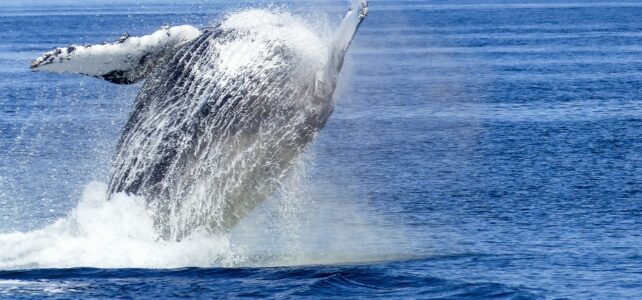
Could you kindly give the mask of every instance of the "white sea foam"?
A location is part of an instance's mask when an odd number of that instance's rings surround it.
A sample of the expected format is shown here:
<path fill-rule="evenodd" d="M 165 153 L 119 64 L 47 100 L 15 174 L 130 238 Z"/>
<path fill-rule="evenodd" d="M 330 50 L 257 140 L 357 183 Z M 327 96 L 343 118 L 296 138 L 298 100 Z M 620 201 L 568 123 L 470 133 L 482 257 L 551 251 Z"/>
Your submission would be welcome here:
<path fill-rule="evenodd" d="M 159 239 L 153 225 L 152 217 L 145 207 L 142 199 L 121 194 L 108 201 L 106 183 L 92 182 L 86 186 L 80 202 L 70 215 L 43 229 L 29 232 L 18 232 L 0 235 L 0 269 L 31 268 L 60 268 L 86 266 L 108 268 L 134 267 L 161 268 L 192 266 L 233 265 L 235 253 L 231 253 L 228 237 L 215 237 L 203 232 L 197 232 L 180 243 L 165 242 Z"/>
<path fill-rule="evenodd" d="M 29 295 L 30 297 L 47 296 L 55 296 L 56 294 L 60 294 L 84 288 L 86 288 L 87 284 L 79 282 L 60 282 L 44 280 L 0 280 L 0 297 L 14 298 L 19 295 Z"/>

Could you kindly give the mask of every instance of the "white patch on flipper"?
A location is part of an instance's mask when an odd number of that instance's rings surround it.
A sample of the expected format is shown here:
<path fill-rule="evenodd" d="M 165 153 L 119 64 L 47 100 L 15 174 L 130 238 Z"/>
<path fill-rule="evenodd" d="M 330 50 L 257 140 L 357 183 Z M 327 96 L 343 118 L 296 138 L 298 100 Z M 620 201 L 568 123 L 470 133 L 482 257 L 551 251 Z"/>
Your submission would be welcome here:
<path fill-rule="evenodd" d="M 83 46 L 73 45 L 47 52 L 32 62 L 31 69 L 37 71 L 64 72 L 75 73 L 104 78 L 113 82 L 116 81 L 108 79 L 109 74 L 117 74 L 122 77 L 123 82 L 116 83 L 132 83 L 145 77 L 155 63 L 167 53 L 172 53 L 180 46 L 197 38 L 202 33 L 197 28 L 187 25 L 171 27 L 164 27 L 154 33 L 140 37 L 131 37 L 126 34 L 113 43 L 108 44 Z"/>

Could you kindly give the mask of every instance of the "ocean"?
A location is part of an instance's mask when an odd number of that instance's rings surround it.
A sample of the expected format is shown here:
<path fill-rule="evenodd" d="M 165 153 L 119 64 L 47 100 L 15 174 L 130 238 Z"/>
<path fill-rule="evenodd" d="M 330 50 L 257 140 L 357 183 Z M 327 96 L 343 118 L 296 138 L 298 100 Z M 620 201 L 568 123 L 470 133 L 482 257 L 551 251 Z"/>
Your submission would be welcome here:
<path fill-rule="evenodd" d="M 499 0 L 469 1 L 372 0 L 369 13 L 351 45 L 337 88 L 335 111 L 279 190 L 248 215 L 226 236 L 199 231 L 178 243 L 159 239 L 142 199 L 124 195 L 107 200 L 107 182 L 118 139 L 141 84 L 117 85 L 85 76 L 29 71 L 31 61 L 47 50 L 72 44 L 93 44 L 115 41 L 121 34 L 146 35 L 165 25 L 212 26 L 228 14 L 255 8 L 289 12 L 302 18 L 319 31 L 330 32 L 338 25 L 349 4 L 342 1 L 203 1 L 136 0 L 54 1 L 0 0 L 0 298 L 171 298 L 175 297 L 250 298 L 569 299 L 642 299 L 642 3 L 633 1 L 503 1 Z"/>

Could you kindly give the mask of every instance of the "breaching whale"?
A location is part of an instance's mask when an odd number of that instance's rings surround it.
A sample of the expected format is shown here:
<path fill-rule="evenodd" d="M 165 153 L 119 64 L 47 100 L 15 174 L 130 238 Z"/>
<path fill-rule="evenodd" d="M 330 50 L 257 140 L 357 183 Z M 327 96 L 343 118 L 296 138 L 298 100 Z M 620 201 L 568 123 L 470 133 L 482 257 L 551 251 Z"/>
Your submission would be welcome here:
<path fill-rule="evenodd" d="M 368 12 L 367 0 L 351 0 L 351 7 L 332 38 L 325 39 L 309 29 L 299 16 L 263 10 L 249 10 L 228 15 L 218 25 L 201 29 L 187 25 L 163 28 L 149 35 L 138 37 L 124 35 L 114 43 L 60 48 L 44 54 L 32 63 L 31 68 L 36 71 L 69 72 L 98 77 L 117 84 L 132 84 L 145 79 L 123 131 L 113 160 L 109 186 L 109 194 L 122 192 L 143 197 L 154 214 L 155 224 L 161 237 L 167 240 L 180 240 L 201 227 L 215 233 L 226 232 L 277 188 L 296 158 L 303 152 L 328 119 L 334 107 L 333 95 L 346 52 L 355 33 Z"/>

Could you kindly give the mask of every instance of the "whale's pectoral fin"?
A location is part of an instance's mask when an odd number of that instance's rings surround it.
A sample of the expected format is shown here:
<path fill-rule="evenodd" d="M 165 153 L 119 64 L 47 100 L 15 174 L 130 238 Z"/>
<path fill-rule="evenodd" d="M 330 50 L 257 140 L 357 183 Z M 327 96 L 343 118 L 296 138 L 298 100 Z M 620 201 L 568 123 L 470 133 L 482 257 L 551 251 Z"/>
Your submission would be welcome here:
<path fill-rule="evenodd" d="M 31 69 L 35 71 L 66 72 L 80 74 L 102 78 L 113 83 L 122 84 L 132 84 L 145 78 L 153 68 L 157 64 L 164 59 L 170 58 L 180 46 L 197 38 L 201 33 L 197 28 L 187 25 L 171 27 L 164 27 L 152 34 L 139 37 L 131 37 L 126 33 L 115 42 L 96 45 L 89 45 L 81 46 L 73 45 L 63 48 L 59 48 L 44 54 L 32 62 Z"/>
<path fill-rule="evenodd" d="M 362 22 L 368 14 L 368 0 L 350 0 L 351 5 L 350 8 L 343 19 L 335 35 L 331 50 L 332 54 L 332 66 L 338 74 L 343 65 L 344 57 L 357 30 Z"/>

